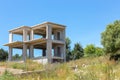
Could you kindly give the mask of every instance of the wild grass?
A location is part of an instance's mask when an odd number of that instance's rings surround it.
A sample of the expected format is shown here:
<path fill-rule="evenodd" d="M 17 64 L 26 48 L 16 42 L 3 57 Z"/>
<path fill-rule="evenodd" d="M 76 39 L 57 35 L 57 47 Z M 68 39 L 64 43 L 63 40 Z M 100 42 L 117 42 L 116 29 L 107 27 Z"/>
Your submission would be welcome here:
<path fill-rule="evenodd" d="M 120 62 L 110 61 L 109 60 L 107 56 L 102 56 L 100 57 L 90 57 L 82 58 L 78 60 L 72 61 L 66 63 L 58 64 L 49 64 L 45 65 L 40 68 L 39 68 L 38 64 L 33 62 L 34 63 L 28 61 L 27 64 L 28 65 L 30 65 L 31 63 L 30 69 L 28 67 L 27 70 L 33 70 L 45 69 L 45 71 L 38 74 L 36 73 L 28 75 L 20 76 L 16 76 L 10 75 L 16 79 L 14 80 L 120 80 Z M 18 66 L 16 67 L 14 66 L 15 68 L 19 68 Z M 31 68 L 33 64 L 33 66 L 35 67 Z M 16 65 L 16 64 L 17 63 L 13 64 Z M 36 69 L 33 68 L 37 67 L 36 68 Z M 76 65 L 76 70 L 75 68 Z M 15 79 L 10 79 L 13 80 Z M 11 66 L 13 67 L 13 65 Z"/>
<path fill-rule="evenodd" d="M 44 65 L 40 64 L 41 63 L 34 62 L 31 60 L 26 60 L 25 64 L 24 62 L 0 62 L 0 66 L 2 67 L 9 68 L 17 69 L 21 69 L 25 71 L 31 71 L 40 70 L 44 69 Z"/>
<path fill-rule="evenodd" d="M 17 77 L 13 76 L 11 72 L 10 74 L 10 72 L 6 70 L 3 75 L 0 76 L 0 80 L 17 80 Z"/>

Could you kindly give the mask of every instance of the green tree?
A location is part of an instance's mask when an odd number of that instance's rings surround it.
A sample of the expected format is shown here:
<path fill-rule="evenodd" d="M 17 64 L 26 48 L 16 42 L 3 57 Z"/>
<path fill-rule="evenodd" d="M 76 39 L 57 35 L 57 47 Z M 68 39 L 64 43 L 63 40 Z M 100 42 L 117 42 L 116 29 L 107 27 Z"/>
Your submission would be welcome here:
<path fill-rule="evenodd" d="M 66 61 L 67 61 L 71 60 L 72 54 L 71 55 L 71 50 L 70 43 L 71 45 L 71 41 L 67 36 L 66 41 Z"/>
<path fill-rule="evenodd" d="M 118 51 L 120 50 L 120 20 L 116 20 L 114 23 L 107 25 L 106 29 L 103 33 L 102 31 L 101 38 L 101 42 L 103 46 L 106 53 L 110 53 L 114 54 Z"/>
<path fill-rule="evenodd" d="M 100 56 L 104 54 L 104 52 L 102 48 L 98 47 L 94 46 L 96 45 L 91 44 L 89 45 L 87 45 L 84 50 L 85 56 Z"/>
<path fill-rule="evenodd" d="M 72 57 L 75 61 L 75 59 L 79 59 L 84 56 L 84 49 L 82 47 L 80 43 L 76 43 L 74 46 L 74 48 L 72 52 Z"/>
<path fill-rule="evenodd" d="M 104 55 L 104 51 L 103 48 L 97 47 L 96 46 L 96 51 L 95 52 L 96 56 L 100 56 Z"/>
<path fill-rule="evenodd" d="M 94 56 L 96 51 L 96 49 L 94 45 L 92 44 L 88 45 L 87 45 L 84 50 L 85 56 Z"/>
<path fill-rule="evenodd" d="M 7 59 L 8 57 L 8 52 L 1 48 L 0 51 L 0 61 L 3 61 Z"/>

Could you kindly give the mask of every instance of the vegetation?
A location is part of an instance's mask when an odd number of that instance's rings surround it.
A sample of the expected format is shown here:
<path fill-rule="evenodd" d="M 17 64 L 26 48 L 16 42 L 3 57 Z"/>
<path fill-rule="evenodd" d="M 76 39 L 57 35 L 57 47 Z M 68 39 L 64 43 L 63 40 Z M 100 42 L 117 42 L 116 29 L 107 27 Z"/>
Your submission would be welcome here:
<path fill-rule="evenodd" d="M 12 58 L 14 60 L 18 60 L 22 59 L 22 55 L 20 56 L 19 54 L 15 54 Z"/>
<path fill-rule="evenodd" d="M 10 72 L 6 70 L 2 76 L 0 76 L 0 80 L 17 80 L 17 77 L 13 76 L 11 72 L 10 74 Z"/>
<path fill-rule="evenodd" d="M 102 31 L 101 38 L 101 42 L 106 52 L 106 53 L 117 54 L 115 53 L 119 52 L 120 46 L 119 47 L 120 43 L 120 20 L 116 20 L 114 23 L 107 25 L 106 29 L 103 33 Z"/>
<path fill-rule="evenodd" d="M 29 71 L 42 70 L 44 69 L 44 65 L 41 64 L 33 61 L 31 60 L 26 60 L 25 64 L 24 62 L 0 62 L 0 66 L 7 68 L 20 69 L 24 70 L 25 71 Z"/>
<path fill-rule="evenodd" d="M 45 65 L 44 70 L 45 68 L 45 71 L 41 73 L 35 73 L 28 75 L 19 76 L 15 76 L 8 72 L 6 73 L 8 74 L 4 74 L 0 76 L 0 80 L 120 80 L 120 70 L 119 72 L 120 68 L 120 64 L 119 62 L 109 61 L 108 56 L 101 56 L 99 57 L 90 57 L 82 58 L 78 60 L 71 61 L 67 63 L 57 64 L 49 64 Z M 77 65 L 76 69 L 75 66 L 75 65 Z M 8 78 L 9 77 L 11 78 Z"/>
<path fill-rule="evenodd" d="M 70 47 L 71 41 L 67 36 L 66 41 L 66 59 L 67 61 L 79 59 L 84 56 L 84 50 L 81 45 L 80 43 L 76 43 L 74 46 L 73 50 L 71 50 L 71 45 Z"/>
<path fill-rule="evenodd" d="M 90 55 L 94 56 L 96 51 L 95 52 L 96 49 L 94 45 L 92 44 L 89 45 L 88 44 L 84 50 L 85 54 L 85 56 L 92 56 Z"/>
<path fill-rule="evenodd" d="M 71 41 L 67 36 L 66 41 L 66 60 L 68 61 L 72 59 L 71 48 L 70 43 L 71 45 Z"/>
<path fill-rule="evenodd" d="M 116 58 L 117 56 L 117 60 L 116 61 L 112 60 L 110 62 L 109 57 L 110 56 L 104 55 L 105 51 L 108 55 L 110 53 L 113 54 L 119 54 L 120 44 L 120 20 L 119 22 L 118 20 L 113 23 L 108 25 L 106 28 L 106 29 L 101 35 L 101 42 L 104 48 L 96 47 L 95 45 L 91 44 L 88 45 L 83 49 L 80 43 L 76 43 L 74 46 L 73 50 L 71 50 L 71 45 L 70 47 L 71 41 L 69 38 L 66 38 L 66 59 L 70 62 L 58 64 L 60 63 L 42 65 L 42 64 L 37 63 L 30 60 L 28 60 L 24 63 L 20 62 L 21 63 L 11 62 L 8 63 L 4 62 L 0 62 L 0 66 L 3 66 L 8 68 L 21 69 L 25 71 L 30 71 L 41 70 L 45 70 L 40 73 L 35 73 L 27 75 L 19 76 L 11 75 L 13 74 L 8 71 L 5 71 L 3 75 L 0 76 L 0 80 L 120 80 L 120 63 L 118 57 L 120 57 L 120 55 L 110 57 L 112 58 Z M 7 55 L 7 52 L 2 49 L 0 49 L 0 58 L 1 60 L 5 60 L 7 58 L 3 56 L 4 54 L 2 53 L 6 53 Z M 15 59 L 20 58 L 20 57 L 17 53 L 14 57 Z M 88 57 L 83 57 L 86 56 Z"/>
<path fill-rule="evenodd" d="M 1 48 L 0 51 L 0 61 L 3 61 L 7 59 L 8 57 L 8 52 Z"/>
<path fill-rule="evenodd" d="M 98 56 L 106 55 L 105 54 L 105 53 L 103 49 L 104 48 L 99 47 L 96 47 L 96 52 L 94 53 Z"/>
<path fill-rule="evenodd" d="M 91 44 L 89 45 L 87 45 L 84 50 L 85 57 L 86 56 L 95 56 L 93 57 L 97 56 L 100 56 L 104 54 L 104 52 L 102 48 L 98 47 L 94 46 L 96 45 Z"/>
<path fill-rule="evenodd" d="M 84 56 L 84 50 L 80 44 L 81 43 L 76 43 L 72 52 L 72 56 L 74 60 L 79 59 Z"/>

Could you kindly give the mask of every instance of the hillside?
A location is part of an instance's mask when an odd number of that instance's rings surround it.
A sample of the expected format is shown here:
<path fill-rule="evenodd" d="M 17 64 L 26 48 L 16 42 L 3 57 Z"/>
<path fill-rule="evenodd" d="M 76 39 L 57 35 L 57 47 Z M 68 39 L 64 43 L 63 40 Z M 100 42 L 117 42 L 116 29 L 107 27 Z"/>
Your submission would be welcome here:
<path fill-rule="evenodd" d="M 37 68 L 38 64 L 36 63 L 33 64 L 36 66 L 31 65 L 31 61 L 28 62 L 27 66 L 27 70 L 33 70 L 33 71 L 37 70 L 41 70 L 45 69 L 46 70 L 42 72 L 38 74 L 39 73 L 34 73 L 32 74 L 19 76 L 17 75 L 18 76 L 13 76 L 11 73 L 7 72 L 5 74 L 1 75 L 0 80 L 120 80 L 120 64 L 119 62 L 109 61 L 108 58 L 109 57 L 103 56 L 99 57 L 91 57 L 83 58 L 78 60 L 72 61 L 66 63 L 58 64 L 52 64 L 42 65 L 38 67 Z M 21 63 L 14 63 L 18 65 L 18 66 L 12 68 L 17 68 L 22 69 L 19 64 Z M 3 63 L 2 67 L 4 65 Z M 25 70 L 24 67 L 23 70 Z M 37 69 L 34 68 L 36 67 Z M 14 64 L 13 62 L 12 64 Z"/>

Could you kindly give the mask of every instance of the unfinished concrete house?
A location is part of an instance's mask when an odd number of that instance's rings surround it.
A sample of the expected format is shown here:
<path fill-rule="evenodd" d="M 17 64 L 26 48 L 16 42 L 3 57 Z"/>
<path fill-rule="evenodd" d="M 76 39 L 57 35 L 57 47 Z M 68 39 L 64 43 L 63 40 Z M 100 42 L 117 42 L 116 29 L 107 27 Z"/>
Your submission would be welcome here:
<path fill-rule="evenodd" d="M 31 27 L 27 26 L 22 26 L 9 31 L 9 43 L 8 43 L 4 45 L 9 47 L 8 61 L 12 61 L 13 49 L 14 48 L 21 49 L 22 51 L 23 62 L 24 60 L 25 62 L 27 58 L 33 59 L 34 61 L 34 49 L 38 49 L 42 50 L 42 57 L 41 57 L 37 59 L 38 61 L 45 60 L 45 62 L 51 63 L 54 62 L 62 62 L 66 61 L 65 46 L 65 26 L 63 25 L 50 22 L 44 22 L 46 23 L 39 24 Z M 22 36 L 22 41 L 19 41 L 19 39 L 15 41 L 14 40 L 14 35 L 13 37 L 14 33 L 15 35 L 19 35 Z M 39 37 L 37 39 L 33 37 L 35 36 L 33 35 L 38 35 Z M 30 54 L 27 54 L 28 53 Z M 30 57 L 27 57 L 28 56 Z"/>

